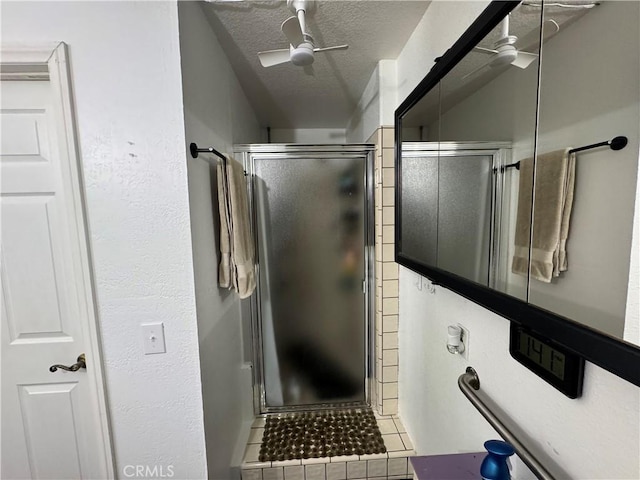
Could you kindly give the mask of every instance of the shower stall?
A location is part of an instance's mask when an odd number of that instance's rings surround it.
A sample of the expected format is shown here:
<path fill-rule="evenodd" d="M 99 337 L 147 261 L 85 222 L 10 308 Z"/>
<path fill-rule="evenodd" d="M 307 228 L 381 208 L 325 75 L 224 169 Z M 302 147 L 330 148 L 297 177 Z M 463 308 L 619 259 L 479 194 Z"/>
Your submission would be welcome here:
<path fill-rule="evenodd" d="M 508 232 L 503 230 L 503 197 L 511 192 L 511 186 L 505 182 L 503 166 L 510 162 L 512 146 L 510 142 L 406 142 L 402 143 L 402 216 L 403 252 L 409 252 L 417 260 L 448 271 L 482 285 L 497 288 L 503 284 L 508 275 L 507 262 L 504 258 L 507 253 L 500 245 L 507 245 Z"/>
<path fill-rule="evenodd" d="M 257 412 L 264 413 L 368 405 L 370 400 L 369 380 L 372 376 L 372 331 L 374 279 L 373 264 L 374 227 L 373 210 L 373 145 L 293 145 L 266 144 L 236 146 L 236 158 L 242 161 L 249 177 L 250 203 L 258 266 L 258 287 L 252 301 L 252 322 L 254 361 L 254 399 Z"/>

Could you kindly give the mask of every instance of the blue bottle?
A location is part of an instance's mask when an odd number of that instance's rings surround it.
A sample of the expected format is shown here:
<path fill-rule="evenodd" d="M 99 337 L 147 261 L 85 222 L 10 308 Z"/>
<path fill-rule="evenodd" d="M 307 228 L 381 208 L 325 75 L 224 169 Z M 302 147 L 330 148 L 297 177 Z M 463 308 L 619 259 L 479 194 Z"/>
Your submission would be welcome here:
<path fill-rule="evenodd" d="M 514 448 L 509 444 L 503 441 L 497 440 L 489 440 L 484 443 L 484 446 L 488 452 L 482 463 L 480 472 L 483 480 L 511 480 L 509 465 L 507 461 L 508 457 L 514 454 Z"/>

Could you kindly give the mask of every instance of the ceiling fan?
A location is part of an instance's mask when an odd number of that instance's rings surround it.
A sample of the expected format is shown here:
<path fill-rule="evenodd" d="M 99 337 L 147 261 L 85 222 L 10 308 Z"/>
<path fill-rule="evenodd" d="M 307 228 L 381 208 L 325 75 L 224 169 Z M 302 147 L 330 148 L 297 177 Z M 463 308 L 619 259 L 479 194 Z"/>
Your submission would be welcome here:
<path fill-rule="evenodd" d="M 526 46 L 530 46 L 531 42 L 539 43 L 539 39 L 529 38 L 524 38 L 519 42 L 518 36 L 509 35 L 509 14 L 503 20 L 501 24 L 501 36 L 494 44 L 494 49 L 490 49 L 482 47 L 474 47 L 474 51 L 492 55 L 488 61 L 483 64 L 462 77 L 463 80 L 473 75 L 486 67 L 494 68 L 506 65 L 512 65 L 521 69 L 525 69 L 538 58 L 538 54 L 523 51 L 516 47 L 516 43 Z M 553 20 L 554 29 L 548 29 L 544 34 L 545 41 L 560 30 L 558 24 Z M 530 34 L 525 37 L 530 37 Z"/>
<path fill-rule="evenodd" d="M 283 22 L 281 29 L 285 36 L 289 42 L 289 48 L 265 51 L 258 53 L 259 60 L 263 67 L 269 67 L 289 62 L 297 66 L 310 66 L 314 61 L 314 54 L 334 50 L 344 50 L 348 48 L 348 45 L 343 45 L 321 48 L 316 48 L 312 37 L 308 32 L 306 28 L 305 17 L 306 12 L 310 12 L 314 6 L 314 0 L 287 0 L 287 5 L 296 15 L 289 18 Z"/>

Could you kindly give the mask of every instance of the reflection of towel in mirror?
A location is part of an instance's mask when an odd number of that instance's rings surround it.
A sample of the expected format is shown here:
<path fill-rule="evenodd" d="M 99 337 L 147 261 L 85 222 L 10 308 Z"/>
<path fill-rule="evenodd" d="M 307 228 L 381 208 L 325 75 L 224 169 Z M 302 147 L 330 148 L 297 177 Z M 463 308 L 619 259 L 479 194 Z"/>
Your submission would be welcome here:
<path fill-rule="evenodd" d="M 255 248 L 250 226 L 247 191 L 244 171 L 241 165 L 230 157 L 226 162 L 219 163 L 217 167 L 219 212 L 220 216 L 220 246 L 219 283 L 220 287 L 236 289 L 241 299 L 249 297 L 254 290 L 256 285 L 254 260 L 255 256 Z"/>
<path fill-rule="evenodd" d="M 573 202 L 575 175 L 575 153 L 569 154 L 569 149 L 564 149 L 537 156 L 535 177 L 535 194 L 533 198 L 533 223 L 531 223 L 533 171 L 533 158 L 520 161 L 520 174 L 513 263 L 512 268 L 513 273 L 524 275 L 530 274 L 532 278 L 549 283 L 553 277 L 557 277 L 568 268 L 566 249 L 571 211 Z M 530 255 L 529 252 L 529 241 L 533 242 Z M 531 258 L 529 272 L 529 254 Z M 533 224 L 533 231 L 529 228 Z"/>

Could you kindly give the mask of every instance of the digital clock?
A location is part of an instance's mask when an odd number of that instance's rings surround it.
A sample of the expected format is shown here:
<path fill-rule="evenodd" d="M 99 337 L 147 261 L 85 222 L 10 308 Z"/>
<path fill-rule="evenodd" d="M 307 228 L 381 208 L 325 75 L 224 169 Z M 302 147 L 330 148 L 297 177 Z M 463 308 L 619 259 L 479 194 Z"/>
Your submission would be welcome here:
<path fill-rule="evenodd" d="M 512 322 L 510 330 L 510 338 L 509 351 L 512 357 L 570 398 L 577 398 L 581 396 L 584 373 L 584 359 L 553 341 L 545 338 L 527 328 Z"/>

